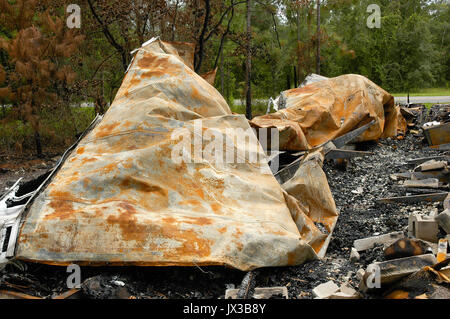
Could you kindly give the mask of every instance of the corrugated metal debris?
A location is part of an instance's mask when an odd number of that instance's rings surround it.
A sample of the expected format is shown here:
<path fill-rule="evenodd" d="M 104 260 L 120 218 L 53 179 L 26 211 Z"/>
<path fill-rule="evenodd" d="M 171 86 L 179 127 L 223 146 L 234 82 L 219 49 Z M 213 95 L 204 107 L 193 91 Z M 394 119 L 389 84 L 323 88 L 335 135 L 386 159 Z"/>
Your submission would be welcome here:
<path fill-rule="evenodd" d="M 250 126 L 244 116 L 233 115 L 220 93 L 192 70 L 193 46 L 179 43 L 172 44 L 153 39 L 137 50 L 116 98 L 100 123 L 80 141 L 48 184 L 33 200 L 23 215 L 15 255 L 18 259 L 50 264 L 167 266 L 224 265 L 243 270 L 272 266 L 297 265 L 324 254 L 338 215 L 326 178 L 321 168 L 322 154 L 317 153 L 302 165 L 293 179 L 281 187 L 270 170 L 265 153 L 254 134 L 248 136 L 247 146 L 237 143 L 232 143 L 233 154 L 245 154 L 244 158 L 231 163 L 221 162 L 194 153 L 191 162 L 174 162 L 172 155 L 185 135 L 193 136 L 194 141 L 185 145 L 189 150 L 199 142 L 204 153 L 209 141 L 199 135 L 210 129 L 220 138 L 234 140 L 227 129 L 249 130 Z M 248 160 L 253 156 L 262 160 L 255 162 Z"/>
<path fill-rule="evenodd" d="M 350 74 L 328 79 L 323 79 L 299 88 L 289 90 L 282 93 L 280 99 L 284 101 L 286 108 L 273 113 L 254 118 L 250 123 L 257 128 L 277 128 L 280 133 L 280 150 L 293 151 L 308 150 L 347 133 L 374 120 L 374 125 L 362 135 L 357 141 L 365 141 L 388 137 L 395 137 L 400 134 L 404 135 L 406 131 L 406 122 L 401 113 L 400 108 L 394 104 L 394 98 L 387 92 L 363 76 Z"/>

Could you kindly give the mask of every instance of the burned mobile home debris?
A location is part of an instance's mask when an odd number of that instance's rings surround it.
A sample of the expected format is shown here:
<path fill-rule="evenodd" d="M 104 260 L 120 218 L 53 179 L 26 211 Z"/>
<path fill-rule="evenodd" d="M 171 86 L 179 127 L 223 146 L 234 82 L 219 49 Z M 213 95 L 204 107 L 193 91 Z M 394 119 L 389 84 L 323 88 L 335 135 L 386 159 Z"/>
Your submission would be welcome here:
<path fill-rule="evenodd" d="M 233 114 L 223 97 L 210 83 L 215 71 L 199 77 L 192 69 L 194 46 L 184 43 L 170 43 L 154 38 L 133 52 L 133 59 L 112 105 L 103 117 L 98 116 L 77 142 L 64 153 L 51 171 L 28 183 L 17 182 L 2 195 L 0 202 L 0 263 L 4 269 L 0 276 L 0 296 L 11 298 L 43 297 L 48 298 L 159 298 L 163 297 L 288 298 L 352 299 L 377 297 L 396 298 L 450 298 L 448 240 L 450 228 L 448 185 L 448 130 L 449 106 L 437 105 L 429 110 L 419 105 L 396 105 L 391 95 L 361 75 L 345 75 L 330 79 L 322 77 L 281 94 L 277 111 L 247 121 L 244 116 Z M 51 287 L 39 288 L 39 280 L 20 267 L 35 267 L 39 264 L 54 267 L 75 264 L 89 268 L 90 277 L 76 290 Z M 132 265 L 163 272 L 168 276 L 148 284 L 126 272 Z M 210 147 L 211 138 L 229 141 L 220 156 L 202 156 Z M 200 273 L 207 282 L 217 280 L 222 286 L 207 285 L 193 295 L 186 291 L 196 283 L 192 278 Z M 367 178 L 376 171 L 389 189 L 382 189 Z M 178 283 L 162 288 L 165 279 L 180 273 Z M 252 132 L 241 144 L 232 131 Z M 402 163 L 394 163 L 396 156 L 403 156 Z M 233 162 L 223 159 L 231 151 Z M 173 161 L 174 154 L 181 155 L 182 161 Z M 351 178 L 359 169 L 367 173 Z M 360 185 L 352 190 L 349 185 L 359 181 Z M 416 205 L 410 214 L 407 205 Z M 278 144 L 271 141 L 274 136 L 279 137 Z M 399 171 L 386 174 L 392 167 Z M 195 151 L 195 143 L 200 146 L 200 152 Z M 381 218 L 384 226 L 375 224 Z"/>

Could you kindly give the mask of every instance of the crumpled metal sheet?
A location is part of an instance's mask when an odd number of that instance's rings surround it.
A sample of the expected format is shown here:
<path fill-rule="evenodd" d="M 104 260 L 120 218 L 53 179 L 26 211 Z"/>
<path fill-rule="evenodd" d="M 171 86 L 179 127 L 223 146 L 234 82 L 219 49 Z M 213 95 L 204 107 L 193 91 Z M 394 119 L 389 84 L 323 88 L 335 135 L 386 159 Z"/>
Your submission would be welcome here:
<path fill-rule="evenodd" d="M 282 187 L 288 195 L 287 201 L 301 235 L 304 240 L 308 242 L 321 258 L 325 256 L 326 250 L 338 218 L 338 212 L 325 174 L 322 169 L 324 158 L 321 148 L 306 155 L 297 171 L 293 177 L 282 185 Z"/>
<path fill-rule="evenodd" d="M 80 141 L 47 187 L 37 195 L 23 218 L 16 248 L 16 258 L 50 264 L 165 266 L 224 265 L 243 270 L 272 266 L 298 265 L 322 252 L 329 234 L 323 234 L 314 224 L 321 208 L 304 196 L 319 198 L 314 190 L 303 196 L 294 186 L 286 189 L 293 195 L 287 195 L 273 176 L 266 159 L 257 163 L 248 161 L 252 152 L 263 159 L 267 157 L 255 135 L 249 137 L 246 160 L 242 163 L 219 164 L 207 158 L 198 158 L 192 163 L 175 163 L 170 156 L 179 141 L 171 138 L 173 131 L 183 128 L 192 135 L 196 134 L 196 124 L 201 123 L 204 129 L 211 128 L 220 135 L 231 138 L 226 128 L 246 129 L 250 127 L 244 116 L 232 114 L 223 97 L 201 77 L 192 70 L 176 52 L 175 46 L 156 40 L 138 50 L 113 103 L 100 123 Z M 321 168 L 316 165 L 308 181 L 323 189 L 327 179 L 313 180 Z M 334 225 L 334 215 L 327 211 L 322 221 L 330 230 Z M 238 154 L 243 145 L 234 143 L 234 154 Z M 309 174 L 310 167 L 306 165 L 299 168 Z M 209 141 L 199 139 L 204 150 Z M 332 200 L 329 188 L 325 197 Z M 191 55 L 184 51 L 184 57 Z"/>
<path fill-rule="evenodd" d="M 317 82 L 298 88 L 285 91 L 281 95 L 286 104 L 286 108 L 271 114 L 256 117 L 251 121 L 251 125 L 257 128 L 277 128 L 280 133 L 280 150 L 293 151 L 301 151 L 308 150 L 347 133 L 374 120 L 377 122 L 357 140 L 360 141 L 375 140 L 379 138 L 394 137 L 406 131 L 406 122 L 401 114 L 399 107 L 394 105 L 394 98 L 387 92 L 368 79 L 360 75 L 349 74 Z"/>

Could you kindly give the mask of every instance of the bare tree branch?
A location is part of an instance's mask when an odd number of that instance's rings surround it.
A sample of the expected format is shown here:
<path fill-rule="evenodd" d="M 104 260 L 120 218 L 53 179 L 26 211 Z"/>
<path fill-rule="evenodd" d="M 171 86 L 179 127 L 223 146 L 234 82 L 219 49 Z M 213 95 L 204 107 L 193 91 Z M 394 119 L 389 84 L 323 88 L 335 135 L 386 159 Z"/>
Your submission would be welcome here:
<path fill-rule="evenodd" d="M 124 49 L 121 45 L 119 45 L 110 32 L 108 28 L 100 18 L 95 10 L 95 9 L 92 3 L 92 0 L 87 0 L 92 14 L 97 21 L 100 25 L 105 36 L 111 45 L 118 51 L 121 56 L 122 60 L 122 65 L 125 71 L 127 69 L 128 65 L 128 61 L 127 54 Z"/>
<path fill-rule="evenodd" d="M 224 32 L 221 38 L 220 44 L 218 52 L 214 65 L 213 69 L 216 69 L 219 59 L 219 58 L 223 53 L 222 51 L 226 36 L 227 36 L 230 30 L 232 19 L 233 21 L 234 13 L 234 7 L 233 0 L 232 5 L 231 16 L 228 22 L 226 31 Z"/>
<path fill-rule="evenodd" d="M 207 41 L 222 23 L 224 19 L 227 15 L 230 10 L 233 9 L 234 9 L 235 6 L 241 4 L 246 3 L 246 1 L 239 1 L 241 2 L 232 3 L 224 12 L 218 22 L 212 29 L 208 34 L 206 37 L 205 42 Z"/>
<path fill-rule="evenodd" d="M 206 30 L 208 26 L 209 22 L 211 8 L 210 5 L 210 0 L 204 0 L 205 4 L 205 16 L 203 25 L 201 33 L 199 39 L 199 44 L 198 57 L 194 68 L 197 73 L 199 71 L 203 60 L 204 50 L 204 46 Z"/>

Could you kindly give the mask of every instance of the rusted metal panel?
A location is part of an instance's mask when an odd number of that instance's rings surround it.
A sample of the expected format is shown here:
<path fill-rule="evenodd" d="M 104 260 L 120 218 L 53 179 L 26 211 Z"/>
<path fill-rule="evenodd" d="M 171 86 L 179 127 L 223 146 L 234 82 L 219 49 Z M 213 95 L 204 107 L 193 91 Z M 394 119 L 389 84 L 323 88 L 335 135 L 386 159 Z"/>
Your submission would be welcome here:
<path fill-rule="evenodd" d="M 402 115 L 399 107 L 394 105 L 394 98 L 387 92 L 363 76 L 350 74 L 317 82 L 298 88 L 289 90 L 282 93 L 282 97 L 286 102 L 286 108 L 275 113 L 256 117 L 251 122 L 252 126 L 259 128 L 264 127 L 277 128 L 280 132 L 280 150 L 296 151 L 301 150 L 308 150 L 345 134 L 374 120 L 376 124 L 362 134 L 357 141 L 374 140 L 385 137 L 394 137 L 400 134 L 404 134 L 406 130 L 406 122 Z"/>
<path fill-rule="evenodd" d="M 427 128 L 424 129 L 424 134 L 427 139 L 428 142 L 430 146 L 446 144 L 450 143 L 450 123 L 446 123 L 440 125 L 434 126 Z"/>
<path fill-rule="evenodd" d="M 314 222 L 307 216 L 321 212 L 305 211 L 304 221 L 315 231 L 304 238 L 304 224 L 300 230 L 292 211 L 292 203 L 286 201 L 286 195 L 272 174 L 264 152 L 255 135 L 250 135 L 246 150 L 239 142 L 229 146 L 237 155 L 242 151 L 246 154 L 244 162 L 218 163 L 210 159 L 193 155 L 194 162 L 174 162 L 172 154 L 183 136 L 174 139 L 172 134 L 181 129 L 196 142 L 196 125 L 201 123 L 202 131 L 211 129 L 220 136 L 234 140 L 227 129 L 250 129 L 244 116 L 233 115 L 223 97 L 201 77 L 194 72 L 177 53 L 173 45 L 156 40 L 138 49 L 113 103 L 102 120 L 79 144 L 71 153 L 49 185 L 36 197 L 24 216 L 16 248 L 16 258 L 50 264 L 163 266 L 224 265 L 244 270 L 270 266 L 296 265 L 313 258 L 322 250 L 327 236 L 314 227 Z M 255 163 L 247 159 L 253 154 L 264 160 Z M 209 141 L 200 138 L 201 147 L 204 152 Z M 330 231 L 335 219 L 325 220 Z"/>
<path fill-rule="evenodd" d="M 373 121 L 345 134 L 334 140 L 328 141 L 320 146 L 310 151 L 312 153 L 313 153 L 320 149 L 321 153 L 325 155 L 325 159 L 336 159 L 360 157 L 366 155 L 370 155 L 370 153 L 345 150 L 340 148 L 353 141 L 370 128 L 376 121 Z M 285 167 L 275 173 L 276 179 L 282 184 L 288 180 L 292 178 L 299 168 L 307 152 L 300 152 L 296 155 L 300 156 L 296 159 L 295 159 L 289 164 Z"/>
<path fill-rule="evenodd" d="M 283 188 L 292 199 L 286 199 L 291 206 L 291 212 L 303 239 L 307 241 L 314 249 L 317 253 L 319 257 L 324 257 L 335 226 L 338 218 L 338 212 L 328 184 L 326 176 L 322 169 L 324 157 L 320 149 L 306 155 L 297 171 L 293 177 L 282 185 Z M 294 202 L 289 201 L 294 198 Z"/>

